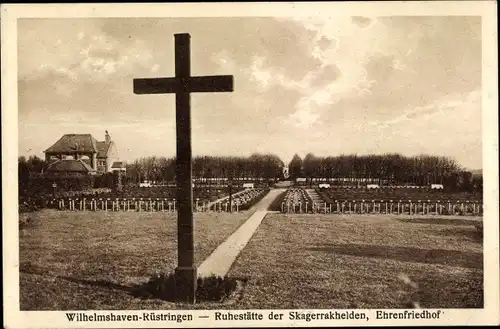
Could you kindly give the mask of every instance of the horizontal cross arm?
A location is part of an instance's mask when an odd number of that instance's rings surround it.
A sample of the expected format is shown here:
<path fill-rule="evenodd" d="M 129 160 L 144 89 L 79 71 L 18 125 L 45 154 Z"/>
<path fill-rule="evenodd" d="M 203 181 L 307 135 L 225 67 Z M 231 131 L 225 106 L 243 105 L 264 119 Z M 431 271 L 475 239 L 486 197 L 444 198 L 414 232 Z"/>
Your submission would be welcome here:
<path fill-rule="evenodd" d="M 133 80 L 133 88 L 135 94 L 153 94 L 176 93 L 178 90 L 178 83 L 176 78 L 141 78 Z"/>
<path fill-rule="evenodd" d="M 195 77 L 191 77 L 188 86 L 188 90 L 191 92 L 233 92 L 233 75 L 220 75 L 218 76 L 211 76 Z"/>
<path fill-rule="evenodd" d="M 157 94 L 183 92 L 233 92 L 233 75 L 221 75 L 219 76 L 208 76 L 184 78 L 146 78 L 134 79 L 133 84 L 135 94 Z"/>

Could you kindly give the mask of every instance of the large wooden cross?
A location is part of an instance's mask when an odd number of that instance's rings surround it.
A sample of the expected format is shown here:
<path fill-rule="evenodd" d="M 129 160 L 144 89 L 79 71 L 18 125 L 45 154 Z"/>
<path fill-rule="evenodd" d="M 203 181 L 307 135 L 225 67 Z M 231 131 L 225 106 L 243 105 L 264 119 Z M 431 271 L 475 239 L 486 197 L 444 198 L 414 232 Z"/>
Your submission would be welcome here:
<path fill-rule="evenodd" d="M 196 294 L 197 272 L 194 262 L 194 238 L 192 172 L 191 123 L 190 102 L 190 92 L 233 92 L 233 75 L 191 77 L 190 57 L 190 34 L 175 34 L 175 78 L 148 78 L 134 79 L 134 94 L 153 94 L 176 93 L 176 137 L 177 143 L 176 174 L 178 209 L 178 266 L 175 271 L 176 297 L 178 301 L 194 303 Z"/>

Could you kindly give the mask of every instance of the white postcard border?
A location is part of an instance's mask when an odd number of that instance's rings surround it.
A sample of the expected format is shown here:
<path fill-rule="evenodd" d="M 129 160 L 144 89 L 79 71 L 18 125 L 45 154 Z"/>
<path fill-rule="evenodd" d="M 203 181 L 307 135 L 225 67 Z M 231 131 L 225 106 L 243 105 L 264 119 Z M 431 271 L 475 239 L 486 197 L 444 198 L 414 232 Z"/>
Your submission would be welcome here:
<path fill-rule="evenodd" d="M 4 327 L 9 328 L 78 328 L 157 327 L 217 327 L 296 326 L 380 325 L 384 326 L 405 325 L 452 325 L 498 324 L 500 320 L 499 309 L 499 242 L 498 153 L 498 95 L 497 72 L 498 68 L 496 3 L 492 1 L 467 1 L 447 2 L 434 1 L 426 2 L 302 3 L 263 3 L 117 4 L 1 5 L 2 57 L 2 168 L 3 208 L 4 310 Z M 191 311 L 172 310 L 163 312 L 193 315 L 194 321 L 180 323 L 164 322 L 68 322 L 64 311 L 19 311 L 19 276 L 17 157 L 18 138 L 17 101 L 17 18 L 84 17 L 162 17 L 282 16 L 324 16 L 351 15 L 359 16 L 430 15 L 482 16 L 483 28 L 482 42 L 483 46 L 483 121 L 484 226 L 484 309 L 441 309 L 442 315 L 439 320 L 380 320 L 367 322 L 357 320 L 337 321 L 315 320 L 310 322 L 265 320 L 270 312 L 286 313 L 293 310 L 246 310 L 230 312 L 255 312 L 263 314 L 264 321 L 214 321 L 214 311 L 199 310 Z M 139 314 L 144 311 L 95 311 L 99 314 Z M 377 310 L 359 310 L 355 312 L 364 312 L 373 318 Z M 210 315 L 210 319 L 198 319 L 201 314 Z M 94 311 L 84 311 L 90 316 Z M 306 310 L 320 312 L 329 310 Z"/>

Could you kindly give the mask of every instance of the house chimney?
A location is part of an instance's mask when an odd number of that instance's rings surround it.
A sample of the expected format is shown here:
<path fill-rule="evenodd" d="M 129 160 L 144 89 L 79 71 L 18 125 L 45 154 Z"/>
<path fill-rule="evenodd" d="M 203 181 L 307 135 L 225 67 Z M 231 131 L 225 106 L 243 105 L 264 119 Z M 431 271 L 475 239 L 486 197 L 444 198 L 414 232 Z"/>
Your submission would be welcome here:
<path fill-rule="evenodd" d="M 106 143 L 110 143 L 111 142 L 111 138 L 107 130 L 105 132 L 105 141 Z"/>

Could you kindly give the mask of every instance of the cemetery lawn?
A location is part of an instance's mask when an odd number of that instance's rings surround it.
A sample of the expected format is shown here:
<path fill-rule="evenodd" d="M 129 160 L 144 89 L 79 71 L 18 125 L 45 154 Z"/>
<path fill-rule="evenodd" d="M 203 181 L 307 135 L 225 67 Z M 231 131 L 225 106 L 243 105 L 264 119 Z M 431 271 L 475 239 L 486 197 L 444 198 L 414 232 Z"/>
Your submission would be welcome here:
<path fill-rule="evenodd" d="M 164 309 L 175 308 L 175 304 L 158 300 L 146 300 L 135 298 L 128 293 L 130 287 L 146 281 L 157 273 L 169 273 L 177 266 L 177 237 L 176 214 L 164 213 L 106 212 L 64 212 L 48 210 L 21 215 L 31 217 L 31 223 L 20 232 L 20 310 L 73 310 L 96 309 Z M 195 260 L 197 265 L 207 258 L 212 251 L 230 235 L 251 215 L 244 212 L 239 214 L 217 213 L 195 213 Z"/>
<path fill-rule="evenodd" d="M 239 309 L 323 309 L 360 308 L 407 308 L 410 301 L 418 301 L 423 308 L 483 308 L 483 252 L 482 237 L 478 235 L 474 223 L 478 220 L 433 218 L 401 218 L 382 216 L 298 215 L 268 214 L 229 272 L 230 276 L 248 278 L 239 301 L 226 308 Z M 397 277 L 402 273 L 419 286 L 416 290 Z"/>

